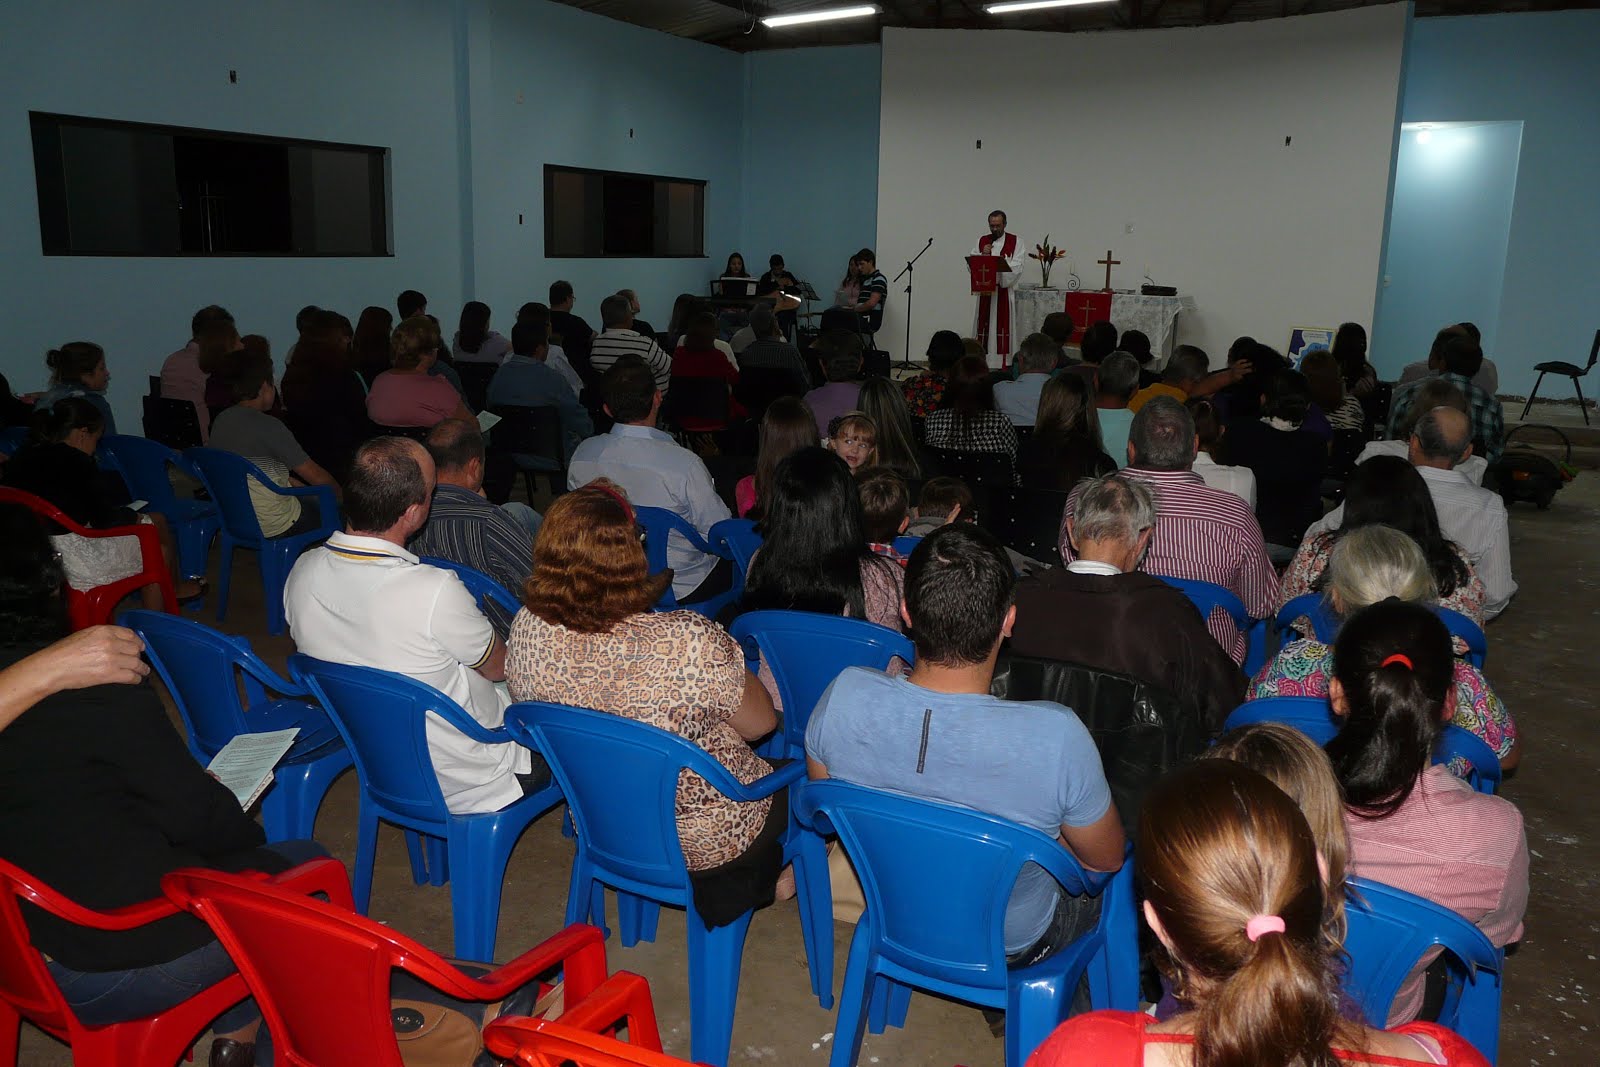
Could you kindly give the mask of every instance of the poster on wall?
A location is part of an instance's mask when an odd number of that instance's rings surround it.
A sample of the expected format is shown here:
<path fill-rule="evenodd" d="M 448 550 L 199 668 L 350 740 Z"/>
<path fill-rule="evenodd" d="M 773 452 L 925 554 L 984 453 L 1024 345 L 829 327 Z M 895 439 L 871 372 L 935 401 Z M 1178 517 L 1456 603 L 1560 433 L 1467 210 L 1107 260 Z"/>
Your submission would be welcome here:
<path fill-rule="evenodd" d="M 1297 369 L 1305 353 L 1314 348 L 1330 349 L 1335 331 L 1331 328 L 1311 327 L 1293 327 L 1291 332 L 1287 353 L 1292 365 Z"/>

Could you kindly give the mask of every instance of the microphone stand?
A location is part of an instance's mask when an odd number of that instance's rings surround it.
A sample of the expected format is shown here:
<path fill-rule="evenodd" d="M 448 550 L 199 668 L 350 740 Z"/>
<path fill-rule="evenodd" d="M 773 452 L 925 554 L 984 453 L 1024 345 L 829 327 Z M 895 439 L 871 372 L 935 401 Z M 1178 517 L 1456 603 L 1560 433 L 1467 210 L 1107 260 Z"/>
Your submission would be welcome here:
<path fill-rule="evenodd" d="M 915 369 L 910 359 L 911 313 L 911 302 L 914 265 L 933 244 L 933 239 L 930 237 L 923 249 L 918 252 L 892 281 L 897 282 L 903 275 L 908 283 L 904 290 L 907 297 L 906 305 L 905 347 L 903 361 L 894 369 Z"/>

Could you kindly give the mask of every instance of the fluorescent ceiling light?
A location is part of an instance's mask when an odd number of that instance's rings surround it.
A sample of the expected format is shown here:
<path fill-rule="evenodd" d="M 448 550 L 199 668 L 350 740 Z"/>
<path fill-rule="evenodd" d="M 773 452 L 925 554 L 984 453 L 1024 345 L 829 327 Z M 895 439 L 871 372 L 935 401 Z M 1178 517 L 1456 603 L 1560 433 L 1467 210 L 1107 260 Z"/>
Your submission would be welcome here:
<path fill-rule="evenodd" d="M 770 16 L 760 19 L 770 29 L 875 15 L 879 13 L 878 5 L 867 4 L 818 10 L 795 14 Z"/>
<path fill-rule="evenodd" d="M 992 15 L 1016 13 L 1108 2 L 1113 0 L 1011 0 L 1007 2 L 986 4 L 983 10 Z"/>

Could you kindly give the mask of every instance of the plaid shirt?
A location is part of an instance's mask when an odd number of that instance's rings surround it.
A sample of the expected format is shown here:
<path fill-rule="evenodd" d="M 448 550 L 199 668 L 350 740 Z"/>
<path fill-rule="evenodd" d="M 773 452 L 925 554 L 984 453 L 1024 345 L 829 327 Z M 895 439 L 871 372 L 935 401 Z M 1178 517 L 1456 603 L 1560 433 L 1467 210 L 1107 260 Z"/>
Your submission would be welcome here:
<path fill-rule="evenodd" d="M 1502 405 L 1496 397 L 1476 385 L 1470 378 L 1447 372 L 1439 375 L 1460 389 L 1469 402 L 1469 415 L 1474 449 L 1490 464 L 1496 462 L 1503 452 L 1505 432 Z M 1397 436 L 1414 401 L 1416 392 L 1427 379 L 1423 378 L 1396 389 L 1392 398 L 1388 429 L 1390 438 Z"/>

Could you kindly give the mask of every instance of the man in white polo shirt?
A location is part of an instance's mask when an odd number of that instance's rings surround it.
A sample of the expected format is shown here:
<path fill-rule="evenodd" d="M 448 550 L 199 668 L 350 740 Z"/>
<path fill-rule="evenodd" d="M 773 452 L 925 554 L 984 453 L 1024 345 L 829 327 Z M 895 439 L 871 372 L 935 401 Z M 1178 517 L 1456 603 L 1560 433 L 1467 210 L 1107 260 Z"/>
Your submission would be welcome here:
<path fill-rule="evenodd" d="M 504 679 L 505 646 L 458 577 L 450 571 L 421 564 L 403 545 L 426 521 L 436 478 L 433 460 L 419 442 L 397 437 L 380 437 L 362 446 L 353 459 L 344 504 L 347 528 L 297 560 L 285 588 L 285 615 L 298 650 L 314 658 L 401 673 L 441 691 L 487 728 L 500 726 L 508 701 L 493 684 Z M 446 804 L 453 814 L 496 811 L 549 781 L 549 770 L 541 757 L 518 744 L 483 745 L 431 715 L 426 727 L 430 753 Z"/>

